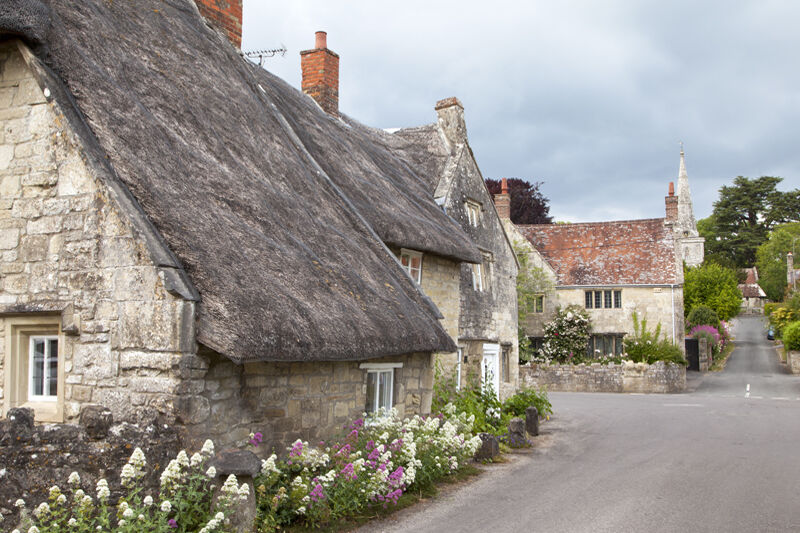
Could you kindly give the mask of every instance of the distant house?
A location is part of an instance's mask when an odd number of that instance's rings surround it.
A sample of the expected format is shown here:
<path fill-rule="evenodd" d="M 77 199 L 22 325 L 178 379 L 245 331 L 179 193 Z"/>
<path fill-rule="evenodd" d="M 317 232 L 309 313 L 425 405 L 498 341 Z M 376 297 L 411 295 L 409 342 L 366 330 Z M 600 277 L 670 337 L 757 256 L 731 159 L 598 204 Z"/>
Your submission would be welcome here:
<path fill-rule="evenodd" d="M 12 0 L 12 9 L 0 15 L 0 264 L 0 335 L 1 419 L 13 407 L 33 407 L 37 422 L 75 423 L 88 406 L 108 407 L 115 421 L 133 423 L 156 419 L 179 428 L 187 445 L 209 437 L 224 447 L 244 440 L 251 431 L 263 431 L 267 448 L 327 435 L 362 412 L 392 406 L 407 414 L 430 412 L 434 353 L 455 354 L 462 348 L 470 360 L 487 361 L 485 344 L 497 345 L 494 363 L 504 394 L 514 388 L 514 364 L 504 372 L 501 362 L 515 357 L 517 329 L 512 284 L 517 269 L 487 193 L 477 185 L 477 167 L 464 174 L 442 201 L 437 184 L 450 170 L 426 175 L 424 162 L 386 142 L 386 136 L 339 114 L 338 104 L 338 56 L 329 50 L 323 33 L 312 50 L 303 52 L 304 90 L 320 104 L 238 55 L 242 2 L 232 1 L 221 11 L 197 0 L 206 21 L 192 1 L 85 2 Z M 445 161 L 472 158 L 465 137 L 445 154 Z"/>
<path fill-rule="evenodd" d="M 697 236 L 685 168 L 684 155 L 681 150 L 679 188 L 687 197 L 675 196 L 672 182 L 665 200 L 667 215 L 663 218 L 589 223 L 534 225 L 515 225 L 506 217 L 505 226 L 515 244 L 528 256 L 532 265 L 541 268 L 552 281 L 555 288 L 542 296 L 542 303 L 530 314 L 524 328 L 536 348 L 542 345 L 544 324 L 551 319 L 556 308 L 577 304 L 589 312 L 593 327 L 592 336 L 587 347 L 587 354 L 620 355 L 623 350 L 623 338 L 633 332 L 633 312 L 646 319 L 650 330 L 660 323 L 663 335 L 682 347 L 684 336 L 683 293 L 683 263 L 700 264 L 703 256 L 703 238 Z M 505 205 L 507 199 L 498 194 L 494 199 L 500 205 Z"/>
<path fill-rule="evenodd" d="M 745 283 L 738 285 L 743 297 L 741 307 L 741 311 L 747 313 L 763 313 L 765 303 L 767 299 L 766 292 L 758 285 L 758 272 L 756 267 L 745 269 L 746 276 Z"/>

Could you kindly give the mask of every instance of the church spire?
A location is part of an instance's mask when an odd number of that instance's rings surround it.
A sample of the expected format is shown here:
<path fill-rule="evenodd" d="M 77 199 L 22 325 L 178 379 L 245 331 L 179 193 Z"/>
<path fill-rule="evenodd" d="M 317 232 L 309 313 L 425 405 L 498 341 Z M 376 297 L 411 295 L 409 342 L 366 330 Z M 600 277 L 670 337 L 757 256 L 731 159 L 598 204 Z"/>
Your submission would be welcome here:
<path fill-rule="evenodd" d="M 696 237 L 698 234 L 695 217 L 694 218 L 691 196 L 685 162 L 685 156 L 683 148 L 683 144 L 681 141 L 680 161 L 677 192 L 678 194 L 678 226 L 683 236 Z"/>

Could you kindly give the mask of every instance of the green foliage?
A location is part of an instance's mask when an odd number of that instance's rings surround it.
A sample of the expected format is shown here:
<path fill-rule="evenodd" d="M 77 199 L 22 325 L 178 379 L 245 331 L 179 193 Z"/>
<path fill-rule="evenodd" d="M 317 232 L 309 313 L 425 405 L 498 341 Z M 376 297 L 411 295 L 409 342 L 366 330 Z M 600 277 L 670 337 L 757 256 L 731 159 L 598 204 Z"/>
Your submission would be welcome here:
<path fill-rule="evenodd" d="M 646 317 L 639 321 L 638 315 L 634 310 L 633 315 L 633 334 L 625 337 L 624 344 L 626 354 L 625 358 L 635 362 L 652 364 L 658 361 L 662 361 L 685 365 L 687 363 L 680 348 L 667 339 L 661 339 L 661 324 L 659 323 L 653 332 L 648 331 Z"/>
<path fill-rule="evenodd" d="M 515 246 L 514 250 L 520 265 L 516 282 L 518 306 L 518 314 L 519 358 L 521 362 L 528 362 L 534 353 L 530 346 L 530 342 L 524 332 L 525 325 L 529 314 L 536 312 L 537 301 L 541 304 L 541 298 L 552 292 L 554 286 L 553 282 L 544 270 L 532 264 L 529 250 L 522 246 Z"/>
<path fill-rule="evenodd" d="M 713 309 L 721 320 L 728 320 L 738 313 L 741 305 L 742 295 L 738 287 L 737 272 L 714 263 L 703 263 L 701 266 L 684 269 L 684 311 L 687 317 L 693 308 L 703 305 Z"/>
<path fill-rule="evenodd" d="M 783 299 L 787 286 L 787 253 L 800 250 L 796 245 L 795 241 L 800 239 L 800 223 L 791 223 L 778 226 L 769 233 L 769 238 L 758 247 L 756 254 L 756 264 L 759 274 L 759 284 L 771 301 L 779 301 Z"/>
<path fill-rule="evenodd" d="M 516 417 L 524 417 L 526 409 L 531 406 L 536 407 L 540 416 L 548 416 L 553 413 L 552 406 L 548 398 L 547 391 L 544 389 L 538 391 L 533 389 L 522 389 L 515 394 L 504 401 L 502 407 L 503 416 Z"/>
<path fill-rule="evenodd" d="M 714 310 L 704 305 L 698 305 L 691 310 L 687 318 L 688 328 L 690 330 L 696 326 L 701 325 L 710 325 L 719 330 L 720 321 L 719 317 Z"/>
<path fill-rule="evenodd" d="M 777 335 L 781 335 L 784 330 L 790 323 L 799 319 L 800 315 L 794 310 L 789 307 L 784 305 L 776 308 L 769 316 L 770 324 L 775 327 Z"/>
<path fill-rule="evenodd" d="M 723 186 L 719 192 L 719 198 L 714 204 L 714 209 L 711 217 L 698 222 L 698 232 L 706 238 L 705 249 L 707 254 L 728 256 L 738 267 L 750 267 L 755 263 L 757 247 L 767 240 L 768 233 L 776 224 L 800 219 L 800 193 L 797 189 L 787 192 L 778 191 L 777 186 L 783 179 L 766 176 L 752 179 L 740 176 L 734 179 L 732 186 Z"/>
<path fill-rule="evenodd" d="M 769 318 L 769 317 L 773 311 L 782 305 L 781 303 L 775 302 L 769 302 L 764 304 L 764 315 Z"/>
<path fill-rule="evenodd" d="M 591 322 L 587 311 L 582 307 L 575 305 L 571 305 L 557 310 L 552 320 L 544 325 L 544 340 L 542 349 L 536 359 L 538 361 L 576 364 L 584 361 L 586 357 L 586 351 L 591 329 Z"/>
<path fill-rule="evenodd" d="M 793 351 L 800 350 L 800 321 L 795 321 L 788 324 L 785 328 L 782 338 L 785 348 Z"/>

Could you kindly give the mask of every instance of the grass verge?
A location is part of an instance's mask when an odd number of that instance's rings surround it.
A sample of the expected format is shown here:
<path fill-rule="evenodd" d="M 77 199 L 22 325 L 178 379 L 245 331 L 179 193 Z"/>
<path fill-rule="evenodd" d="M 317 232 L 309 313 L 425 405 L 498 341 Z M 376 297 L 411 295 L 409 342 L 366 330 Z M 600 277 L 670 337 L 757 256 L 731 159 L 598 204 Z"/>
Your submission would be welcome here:
<path fill-rule="evenodd" d="M 716 372 L 724 370 L 726 364 L 729 358 L 735 347 L 735 345 L 733 342 L 729 342 L 725 347 L 720 355 L 713 361 L 710 371 Z"/>

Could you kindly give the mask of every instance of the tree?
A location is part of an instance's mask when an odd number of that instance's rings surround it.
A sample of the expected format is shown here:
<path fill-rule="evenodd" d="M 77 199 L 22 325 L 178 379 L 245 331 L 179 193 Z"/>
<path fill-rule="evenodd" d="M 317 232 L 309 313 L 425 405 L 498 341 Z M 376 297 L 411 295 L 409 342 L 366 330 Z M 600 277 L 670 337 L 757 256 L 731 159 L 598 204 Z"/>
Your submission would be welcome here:
<path fill-rule="evenodd" d="M 757 247 L 767 240 L 768 233 L 776 224 L 800 220 L 800 190 L 781 192 L 776 189 L 782 178 L 766 176 L 752 179 L 738 175 L 732 186 L 723 186 L 719 192 L 719 198 L 714 204 L 714 209 L 711 216 L 698 222 L 698 232 L 706 238 L 706 254 L 711 255 L 728 256 L 738 267 L 750 267 L 755 263 Z"/>
<path fill-rule="evenodd" d="M 782 301 L 787 287 L 787 253 L 792 251 L 796 252 L 800 250 L 796 243 L 800 241 L 800 223 L 790 223 L 777 226 L 769 235 L 768 240 L 759 246 L 756 253 L 756 264 L 759 274 L 759 284 L 771 301 Z"/>
<path fill-rule="evenodd" d="M 544 182 L 530 183 L 518 178 L 507 178 L 510 197 L 510 219 L 516 224 L 552 224 L 552 218 L 549 214 L 549 199 L 541 194 L 540 187 Z M 501 193 L 501 180 L 486 179 L 485 181 L 488 191 L 493 195 Z"/>
<path fill-rule="evenodd" d="M 721 320 L 728 320 L 737 314 L 741 305 L 742 295 L 739 289 L 736 271 L 723 267 L 716 263 L 708 263 L 704 262 L 701 266 L 684 269 L 684 312 L 687 317 L 695 306 L 704 305 L 714 310 Z"/>
<path fill-rule="evenodd" d="M 544 270 L 532 264 L 529 252 L 525 247 L 514 245 L 514 251 L 520 264 L 516 282 L 518 309 L 519 358 L 522 363 L 530 360 L 533 354 L 531 343 L 525 332 L 525 327 L 529 313 L 535 312 L 544 305 L 544 297 L 554 289 L 554 282 L 549 278 Z"/>

